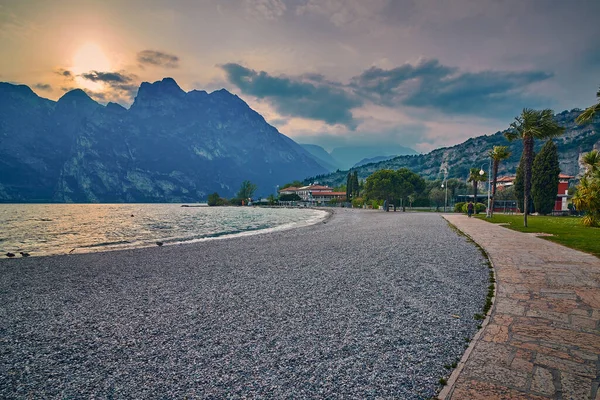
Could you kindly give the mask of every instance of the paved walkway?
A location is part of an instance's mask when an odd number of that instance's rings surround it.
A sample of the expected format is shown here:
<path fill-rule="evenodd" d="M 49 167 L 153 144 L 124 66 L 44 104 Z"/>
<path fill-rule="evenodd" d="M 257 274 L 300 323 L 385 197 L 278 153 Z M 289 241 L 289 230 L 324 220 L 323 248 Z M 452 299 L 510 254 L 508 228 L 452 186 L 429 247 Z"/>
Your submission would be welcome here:
<path fill-rule="evenodd" d="M 521 233 L 490 223 L 461 215 L 446 215 L 446 219 L 465 233 L 486 250 L 495 267 L 497 283 L 497 295 L 489 322 L 475 341 L 467 360 L 455 381 L 439 396 L 444 399 L 569 399 L 578 400 L 585 399 L 600 400 L 600 259 L 588 254 L 576 251 L 526 233 Z"/>

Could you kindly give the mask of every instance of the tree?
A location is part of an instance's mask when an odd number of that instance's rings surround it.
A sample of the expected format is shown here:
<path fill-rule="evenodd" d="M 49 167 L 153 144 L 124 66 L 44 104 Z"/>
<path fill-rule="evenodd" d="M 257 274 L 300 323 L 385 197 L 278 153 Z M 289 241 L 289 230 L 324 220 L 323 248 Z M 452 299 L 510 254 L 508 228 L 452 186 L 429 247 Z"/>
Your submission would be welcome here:
<path fill-rule="evenodd" d="M 582 221 L 585 226 L 596 227 L 600 226 L 600 153 L 596 149 L 583 156 L 582 161 L 586 168 L 586 172 L 580 181 L 580 183 L 577 187 L 577 191 L 573 199 L 573 203 L 577 208 L 578 211 L 585 211 L 586 213 Z"/>
<path fill-rule="evenodd" d="M 298 194 L 294 193 L 290 193 L 292 194 L 283 194 L 279 196 L 279 201 L 300 201 L 301 199 L 301 198 Z"/>
<path fill-rule="evenodd" d="M 257 185 L 250 182 L 250 181 L 246 180 L 244 181 L 243 181 L 237 194 L 236 197 L 245 201 L 250 198 L 252 198 L 257 188 Z"/>
<path fill-rule="evenodd" d="M 214 193 L 209 195 L 207 199 L 207 202 L 208 206 L 215 206 L 222 205 L 222 200 L 217 192 Z"/>
<path fill-rule="evenodd" d="M 478 182 L 483 182 L 487 181 L 487 177 L 486 173 L 480 174 L 480 170 L 477 168 L 471 168 L 470 171 L 469 176 L 467 181 L 472 182 L 473 188 L 474 199 L 474 203 L 478 203 L 477 202 Z"/>
<path fill-rule="evenodd" d="M 579 124 L 583 124 L 591 122 L 598 113 L 600 113 L 600 88 L 596 94 L 598 101 L 598 103 L 589 107 L 585 110 L 577 117 L 576 122 Z"/>
<path fill-rule="evenodd" d="M 558 189 L 560 169 L 557 146 L 552 140 L 548 140 L 534 159 L 532 167 L 532 178 L 531 193 L 536 211 L 543 215 L 550 214 L 554 208 Z"/>
<path fill-rule="evenodd" d="M 346 197 L 347 201 L 351 201 L 351 199 L 353 192 L 353 186 L 352 173 L 349 171 L 347 175 L 346 186 Z"/>
<path fill-rule="evenodd" d="M 375 172 L 366 179 L 365 188 L 366 195 L 368 199 L 387 200 L 391 200 L 394 191 L 395 181 L 396 180 L 395 171 L 391 170 L 380 170 Z"/>
<path fill-rule="evenodd" d="M 429 198 L 432 203 L 436 205 L 436 211 L 440 211 L 439 210 L 440 205 L 444 205 L 445 197 L 445 191 L 439 188 L 436 187 L 431 189 L 429 193 Z"/>
<path fill-rule="evenodd" d="M 491 200 L 489 214 L 490 216 L 493 215 L 494 206 L 494 202 L 496 194 L 497 178 L 498 173 L 499 165 L 501 161 L 507 159 L 511 154 L 508 150 L 508 146 L 494 146 L 492 150 L 490 150 L 488 154 L 492 159 L 493 163 L 492 172 L 492 187 Z"/>
<path fill-rule="evenodd" d="M 396 171 L 390 170 L 380 170 L 375 172 L 366 179 L 364 190 L 368 199 L 387 200 L 388 202 L 403 199 L 412 194 L 417 193 L 421 193 L 425 187 L 425 181 L 418 175 L 406 168 L 402 168 Z"/>
<path fill-rule="evenodd" d="M 280 189 L 284 189 L 290 187 L 301 187 L 305 185 L 300 181 L 296 180 L 295 181 L 288 183 L 287 183 L 280 188 Z"/>
<path fill-rule="evenodd" d="M 535 139 L 547 139 L 561 135 L 564 132 L 565 128 L 558 125 L 553 119 L 553 111 L 549 109 L 541 110 L 534 110 L 525 108 L 510 126 L 509 130 L 505 133 L 505 137 L 510 141 L 521 139 L 523 142 L 523 150 L 524 162 L 523 177 L 524 195 L 523 199 L 524 207 L 524 226 L 527 227 L 527 220 L 529 208 L 534 143 Z"/>
<path fill-rule="evenodd" d="M 352 177 L 352 197 L 354 198 L 359 197 L 360 193 L 360 185 L 358 179 L 357 171 L 354 171 Z"/>

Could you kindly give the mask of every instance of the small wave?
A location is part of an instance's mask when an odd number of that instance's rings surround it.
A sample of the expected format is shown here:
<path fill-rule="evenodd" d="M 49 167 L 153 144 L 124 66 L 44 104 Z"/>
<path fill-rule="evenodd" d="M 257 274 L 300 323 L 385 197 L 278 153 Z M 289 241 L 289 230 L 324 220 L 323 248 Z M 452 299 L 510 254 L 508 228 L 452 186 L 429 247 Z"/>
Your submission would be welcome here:
<path fill-rule="evenodd" d="M 128 241 L 117 241 L 113 242 L 103 242 L 95 244 L 87 245 L 83 245 L 77 247 L 84 248 L 93 248 L 107 246 L 116 245 L 129 244 L 132 242 Z"/>

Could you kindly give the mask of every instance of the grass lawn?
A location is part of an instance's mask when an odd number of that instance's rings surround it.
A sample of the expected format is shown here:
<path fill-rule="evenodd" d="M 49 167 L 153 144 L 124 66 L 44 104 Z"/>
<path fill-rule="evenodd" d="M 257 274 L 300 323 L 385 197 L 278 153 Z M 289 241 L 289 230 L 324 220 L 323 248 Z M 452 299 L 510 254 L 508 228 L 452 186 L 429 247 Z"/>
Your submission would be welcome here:
<path fill-rule="evenodd" d="M 493 223 L 509 223 L 505 227 L 518 231 L 524 232 L 547 233 L 554 236 L 547 236 L 542 238 L 564 245 L 568 247 L 590 253 L 600 258 L 600 228 L 591 228 L 581 225 L 581 217 L 528 216 L 528 228 L 523 227 L 523 215 L 513 215 L 495 214 L 491 219 L 485 218 L 485 214 L 479 214 L 474 217 Z"/>

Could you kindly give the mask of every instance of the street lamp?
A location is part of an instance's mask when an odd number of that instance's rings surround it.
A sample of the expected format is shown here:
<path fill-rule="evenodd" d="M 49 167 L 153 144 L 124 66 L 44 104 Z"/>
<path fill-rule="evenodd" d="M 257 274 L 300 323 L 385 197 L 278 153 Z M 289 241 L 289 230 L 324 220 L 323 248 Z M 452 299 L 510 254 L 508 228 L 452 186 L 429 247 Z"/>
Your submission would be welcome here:
<path fill-rule="evenodd" d="M 447 178 L 448 172 L 446 168 L 444 166 L 443 170 L 444 174 L 444 181 L 441 186 L 443 188 L 445 188 L 445 199 L 444 208 L 444 212 L 446 212 L 447 202 L 447 194 L 448 196 L 447 190 L 448 192 L 447 183 Z"/>
<path fill-rule="evenodd" d="M 491 216 L 490 210 L 491 200 L 490 196 L 491 194 L 491 164 L 492 166 L 491 160 L 492 162 L 491 156 L 489 161 L 488 178 L 488 186 L 487 201 L 486 214 L 486 218 L 490 218 Z M 483 164 L 482 165 L 479 173 L 482 177 L 485 173 L 483 169 Z"/>

